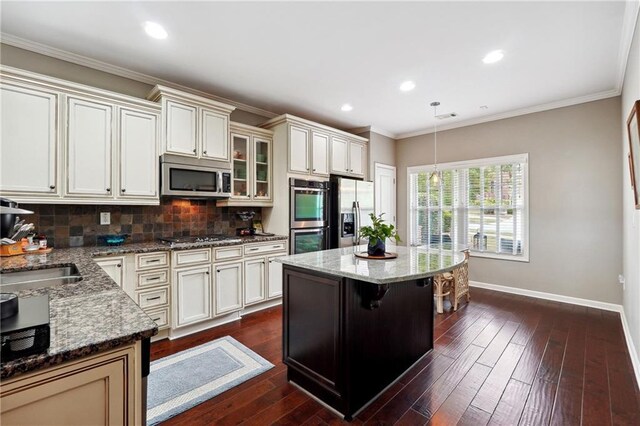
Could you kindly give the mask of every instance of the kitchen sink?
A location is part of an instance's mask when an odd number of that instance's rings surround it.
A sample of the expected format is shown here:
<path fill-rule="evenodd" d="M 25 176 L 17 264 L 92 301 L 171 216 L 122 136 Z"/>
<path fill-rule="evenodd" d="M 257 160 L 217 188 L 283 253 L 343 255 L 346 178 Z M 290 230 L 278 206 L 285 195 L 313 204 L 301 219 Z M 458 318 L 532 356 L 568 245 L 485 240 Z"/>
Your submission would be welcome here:
<path fill-rule="evenodd" d="M 70 266 L 13 272 L 9 272 L 0 274 L 0 292 L 13 292 L 30 289 L 36 289 L 61 284 L 71 283 L 81 281 L 82 277 L 75 265 Z"/>

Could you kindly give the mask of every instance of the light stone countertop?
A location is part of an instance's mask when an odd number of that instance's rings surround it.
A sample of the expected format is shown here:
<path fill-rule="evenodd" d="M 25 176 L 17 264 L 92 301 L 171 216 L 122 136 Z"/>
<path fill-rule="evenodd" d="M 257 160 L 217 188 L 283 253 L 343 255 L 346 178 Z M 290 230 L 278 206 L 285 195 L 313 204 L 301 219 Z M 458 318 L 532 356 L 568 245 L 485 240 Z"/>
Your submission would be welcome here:
<path fill-rule="evenodd" d="M 337 276 L 341 276 L 378 284 L 384 284 L 426 278 L 444 272 L 452 270 L 464 262 L 464 255 L 461 251 L 427 249 L 422 247 L 387 246 L 387 250 L 398 254 L 398 258 L 386 260 L 369 260 L 356 257 L 353 252 L 366 252 L 366 245 L 361 246 L 335 249 L 287 256 L 274 259 L 283 264 Z"/>

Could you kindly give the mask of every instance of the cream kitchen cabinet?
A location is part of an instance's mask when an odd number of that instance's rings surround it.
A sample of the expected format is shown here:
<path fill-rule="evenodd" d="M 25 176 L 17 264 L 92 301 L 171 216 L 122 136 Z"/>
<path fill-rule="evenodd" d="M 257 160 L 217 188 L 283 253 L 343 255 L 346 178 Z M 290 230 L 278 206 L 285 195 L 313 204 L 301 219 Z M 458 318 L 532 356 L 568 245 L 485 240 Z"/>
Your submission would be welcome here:
<path fill-rule="evenodd" d="M 232 145 L 232 196 L 228 199 L 218 201 L 217 206 L 242 206 L 271 207 L 273 203 L 273 183 L 273 161 L 272 144 L 273 132 L 255 127 L 238 123 L 231 123 L 231 130 L 230 137 Z"/>
<path fill-rule="evenodd" d="M 140 341 L 133 344 L 40 370 L 3 380 L 0 390 L 0 423 L 7 425 L 134 425 L 142 423 L 140 369 L 142 354 Z"/>
<path fill-rule="evenodd" d="M 121 256 L 115 257 L 110 256 L 94 260 L 109 276 L 112 279 L 122 288 L 124 288 L 125 276 L 125 257 Z"/>
<path fill-rule="evenodd" d="M 214 285 L 215 291 L 214 297 L 215 303 L 215 315 L 220 315 L 243 309 L 243 297 L 242 293 L 243 285 L 243 265 L 241 261 L 232 263 L 218 264 L 214 265 L 215 273 Z"/>
<path fill-rule="evenodd" d="M 159 198 L 157 189 L 158 175 L 157 147 L 159 135 L 159 116 L 160 106 L 151 102 L 94 88 L 23 71 L 0 67 L 2 82 L 2 138 L 0 142 L 1 159 L 0 194 L 22 203 L 67 204 L 159 204 Z M 23 167 L 25 157 L 33 165 L 27 173 L 15 169 L 16 165 Z"/>
<path fill-rule="evenodd" d="M 175 291 L 174 316 L 175 320 L 173 324 L 173 328 L 177 328 L 210 319 L 213 317 L 211 288 L 212 290 L 211 267 L 210 263 L 205 265 L 177 270 L 174 271 L 173 282 Z"/>
<path fill-rule="evenodd" d="M 119 196 L 123 198 L 149 198 L 154 199 L 158 197 L 158 166 L 157 143 L 158 116 L 155 114 L 122 108 L 120 112 L 119 123 L 119 157 L 120 181 Z"/>
<path fill-rule="evenodd" d="M 364 177 L 366 173 L 365 169 L 367 148 L 365 144 L 344 138 L 338 137 L 332 137 L 331 146 L 331 173 L 357 177 Z"/>
<path fill-rule="evenodd" d="M 265 291 L 266 283 L 266 258 L 256 258 L 258 259 L 245 260 L 244 266 L 245 268 L 245 289 L 244 300 L 245 306 L 260 302 L 266 299 Z"/>
<path fill-rule="evenodd" d="M 59 96 L 58 92 L 25 87 L 19 85 L 7 84 L 3 82 L 0 86 L 1 111 L 0 120 L 0 191 L 7 196 L 28 194 L 42 199 L 59 196 L 60 190 L 58 179 L 58 130 L 57 125 Z M 25 164 L 26 160 L 32 165 L 26 173 Z"/>
<path fill-rule="evenodd" d="M 310 133 L 308 129 L 300 126 L 290 125 L 289 128 L 289 168 L 290 172 L 295 173 L 307 174 L 310 172 L 309 161 L 309 141 Z"/>
<path fill-rule="evenodd" d="M 283 265 L 275 260 L 276 258 L 284 256 L 282 255 L 280 256 L 273 256 L 268 258 L 267 269 L 268 267 L 267 294 L 267 298 L 271 299 L 272 298 L 281 297 L 283 292 Z"/>
<path fill-rule="evenodd" d="M 229 130 L 230 114 L 235 107 L 203 97 L 158 85 L 149 94 L 147 98 L 155 102 L 160 101 L 162 108 L 162 153 L 167 153 L 187 156 L 197 158 L 204 158 L 228 163 L 230 159 L 230 151 Z"/>
<path fill-rule="evenodd" d="M 329 146 L 330 135 L 313 130 L 312 131 L 312 144 L 311 167 L 311 174 L 318 176 L 329 176 Z"/>
<path fill-rule="evenodd" d="M 112 175 L 112 119 L 114 107 L 108 103 L 98 102 L 75 97 L 67 97 L 67 132 L 66 159 L 68 175 L 68 184 L 66 193 L 71 196 L 88 196 L 92 198 L 111 198 L 113 186 Z"/>

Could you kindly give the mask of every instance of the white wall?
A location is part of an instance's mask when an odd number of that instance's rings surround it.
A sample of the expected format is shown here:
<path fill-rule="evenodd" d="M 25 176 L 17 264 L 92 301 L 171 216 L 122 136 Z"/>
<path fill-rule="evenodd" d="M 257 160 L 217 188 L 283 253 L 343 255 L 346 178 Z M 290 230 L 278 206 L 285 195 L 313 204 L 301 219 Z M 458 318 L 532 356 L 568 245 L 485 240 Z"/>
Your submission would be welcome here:
<path fill-rule="evenodd" d="M 620 158 L 621 154 L 620 98 L 616 97 L 588 103 L 439 132 L 438 137 L 438 162 L 449 162 L 524 153 L 529 153 L 530 225 L 530 263 L 472 257 L 470 264 L 471 280 L 617 304 L 622 302 L 622 290 L 616 279 L 622 270 L 622 207 Z M 433 134 L 397 140 L 398 194 L 398 226 L 402 239 L 406 241 L 407 217 L 407 167 L 433 163 Z"/>
<path fill-rule="evenodd" d="M 623 271 L 626 281 L 626 288 L 623 294 L 623 304 L 631 335 L 637 352 L 640 356 L 640 210 L 635 210 L 632 190 L 630 181 L 627 156 L 629 149 L 626 125 L 626 121 L 634 101 L 640 100 L 640 18 L 636 23 L 635 33 L 628 60 L 622 94 L 622 109 L 621 113 L 623 131 L 622 144 L 621 167 L 623 171 L 622 181 L 623 201 Z M 635 171 L 640 174 L 640 169 Z"/>

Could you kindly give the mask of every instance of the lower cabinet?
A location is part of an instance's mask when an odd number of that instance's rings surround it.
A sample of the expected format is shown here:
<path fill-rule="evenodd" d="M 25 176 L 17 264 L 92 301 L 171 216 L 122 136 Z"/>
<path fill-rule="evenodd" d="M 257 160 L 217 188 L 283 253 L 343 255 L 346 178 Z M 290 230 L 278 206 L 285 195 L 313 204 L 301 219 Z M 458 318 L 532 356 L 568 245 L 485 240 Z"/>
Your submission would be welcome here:
<path fill-rule="evenodd" d="M 277 258 L 283 256 L 274 256 L 268 258 L 268 265 L 267 298 L 271 299 L 272 298 L 281 297 L 283 293 L 283 265 L 275 260 Z"/>
<path fill-rule="evenodd" d="M 179 327 L 199 322 L 213 317 L 211 302 L 211 291 L 212 287 L 211 272 L 211 265 L 206 265 L 184 269 L 174 271 L 174 284 L 176 291 L 177 306 L 174 307 L 175 319 L 174 327 Z"/>
<path fill-rule="evenodd" d="M 38 425 L 42 424 L 59 425 L 132 425 L 141 423 L 140 400 L 141 390 L 139 381 L 140 343 L 136 344 L 34 372 L 3 380 L 0 392 L 0 404 L 2 408 L 0 415 L 0 425 Z"/>
<path fill-rule="evenodd" d="M 214 283 L 215 291 L 214 297 L 215 303 L 215 314 L 219 315 L 243 309 L 243 303 L 242 293 L 243 281 L 243 273 L 242 262 L 236 262 L 233 263 L 213 265 L 216 271 Z"/>
<path fill-rule="evenodd" d="M 247 305 L 260 302 L 265 300 L 266 263 L 265 258 L 259 258 L 245 261 L 245 286 L 244 303 Z"/>
<path fill-rule="evenodd" d="M 124 257 L 108 257 L 101 259 L 97 259 L 96 262 L 122 289 L 124 282 L 125 259 Z"/>

